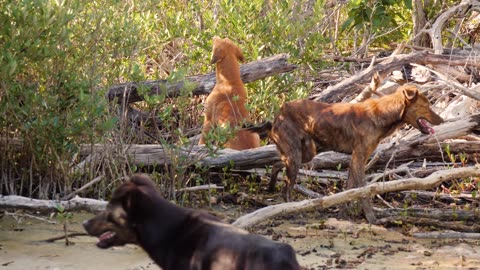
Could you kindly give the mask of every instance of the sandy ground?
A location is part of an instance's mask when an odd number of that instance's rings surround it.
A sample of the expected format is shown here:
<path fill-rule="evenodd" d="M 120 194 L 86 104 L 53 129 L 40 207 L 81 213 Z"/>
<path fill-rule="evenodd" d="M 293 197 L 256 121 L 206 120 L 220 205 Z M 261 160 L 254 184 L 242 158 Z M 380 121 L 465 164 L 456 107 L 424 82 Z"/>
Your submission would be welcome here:
<path fill-rule="evenodd" d="M 480 241 L 468 240 L 425 240 L 415 239 L 385 228 L 330 219 L 321 224 L 315 224 L 315 220 L 307 220 L 301 225 L 280 221 L 275 222 L 278 226 L 265 226 L 258 232 L 272 234 L 281 241 L 290 243 L 296 250 L 299 262 L 308 269 L 480 269 Z M 41 240 L 63 235 L 63 228 L 61 224 L 51 224 L 31 218 L 4 216 L 0 221 L 0 270 L 51 269 L 159 269 L 140 248 L 131 245 L 104 250 L 95 247 L 96 238 L 81 236 L 72 238 L 74 245 L 66 246 L 64 240 L 48 243 Z M 70 232 L 83 232 L 81 222 L 92 215 L 84 213 L 75 213 L 70 228 Z"/>

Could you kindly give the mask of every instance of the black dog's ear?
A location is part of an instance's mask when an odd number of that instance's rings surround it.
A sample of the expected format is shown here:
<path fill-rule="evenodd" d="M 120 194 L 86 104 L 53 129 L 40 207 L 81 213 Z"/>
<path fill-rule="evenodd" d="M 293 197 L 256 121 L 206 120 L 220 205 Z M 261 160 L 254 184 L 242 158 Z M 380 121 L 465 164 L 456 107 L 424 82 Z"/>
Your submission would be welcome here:
<path fill-rule="evenodd" d="M 126 194 L 126 198 L 123 202 L 123 206 L 127 213 L 131 213 L 132 211 L 136 212 L 140 209 L 149 209 L 152 202 L 151 198 L 148 192 L 149 187 L 143 186 L 137 186 L 136 184 L 135 188 L 132 189 Z"/>
<path fill-rule="evenodd" d="M 146 211 L 151 208 L 152 203 L 154 199 L 152 198 L 155 196 L 156 188 L 154 183 L 147 174 L 133 174 L 128 181 L 120 185 L 114 192 L 110 203 L 113 205 L 121 205 L 124 211 L 126 216 L 130 218 L 133 216 L 141 214 L 141 212 Z"/>
<path fill-rule="evenodd" d="M 117 188 L 113 194 L 111 202 L 117 202 L 121 204 L 123 208 L 127 215 L 129 215 L 131 211 L 140 207 L 138 203 L 143 204 L 144 200 L 149 200 L 148 196 L 142 187 L 142 185 L 137 185 L 134 181 L 129 181 L 124 183 Z"/>
<path fill-rule="evenodd" d="M 156 188 L 154 183 L 151 179 L 147 174 L 137 173 L 135 174 L 134 174 L 130 177 L 129 181 L 135 184 L 137 187 L 146 186 L 150 187 L 154 189 Z"/>

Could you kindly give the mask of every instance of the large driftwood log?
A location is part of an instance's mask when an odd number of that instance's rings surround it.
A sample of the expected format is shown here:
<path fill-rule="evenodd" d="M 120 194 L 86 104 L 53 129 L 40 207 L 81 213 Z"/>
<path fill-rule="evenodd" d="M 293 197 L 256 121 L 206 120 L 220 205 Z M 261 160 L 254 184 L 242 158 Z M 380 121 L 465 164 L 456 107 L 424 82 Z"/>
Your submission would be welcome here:
<path fill-rule="evenodd" d="M 467 135 L 473 131 L 478 131 L 480 127 L 480 114 L 447 122 L 435 127 L 436 137 L 423 135 L 419 132 L 414 130 L 401 139 L 399 144 L 384 143 L 379 146 L 374 154 L 379 156 L 377 164 L 385 164 L 395 152 L 395 160 L 405 161 L 424 157 L 441 162 L 440 147 L 444 148 L 445 143 L 440 144 L 436 142 Z M 215 157 L 208 156 L 207 150 L 203 147 L 195 145 L 190 148 L 184 150 L 181 154 L 204 166 L 219 169 L 233 165 L 232 169 L 240 169 L 263 168 L 280 160 L 275 145 L 269 145 L 254 149 L 239 151 L 228 149 L 219 150 Z M 125 147 L 124 151 L 134 165 L 152 165 L 171 164 L 170 153 L 164 151 L 162 145 L 130 145 Z M 347 167 L 350 160 L 350 155 L 334 152 L 324 152 L 318 154 L 306 167 L 315 169 L 336 168 L 340 163 L 343 168 Z M 450 142 L 451 153 L 463 152 L 467 153 L 475 153 L 478 149 L 478 143 L 471 143 L 471 148 L 469 145 L 457 142 Z M 104 153 L 106 146 L 98 144 L 93 146 L 89 145 L 83 146 L 81 156 L 87 156 L 93 153 Z"/>
<path fill-rule="evenodd" d="M 348 95 L 358 94 L 362 89 L 361 85 L 369 83 L 373 75 L 377 72 L 381 75 L 388 73 L 401 68 L 404 65 L 414 63 L 422 65 L 437 65 L 462 66 L 467 66 L 480 67 L 480 62 L 478 58 L 453 55 L 438 55 L 430 53 L 426 51 L 421 51 L 408 54 L 391 56 L 384 58 L 384 60 L 344 80 L 339 83 L 329 87 L 321 92 L 310 95 L 310 98 L 317 101 L 330 102 L 340 102 Z"/>
<path fill-rule="evenodd" d="M 106 208 L 107 202 L 86 198 L 82 198 L 77 196 L 67 201 L 43 200 L 27 198 L 27 197 L 13 195 L 5 196 L 0 195 L 0 208 L 8 208 L 23 209 L 39 211 L 44 212 L 53 211 L 57 211 L 60 205 L 65 211 L 72 211 L 85 210 L 91 212 L 98 212 L 103 210 Z"/>
<path fill-rule="evenodd" d="M 147 89 L 148 95 L 156 95 L 163 94 L 172 97 L 178 96 L 187 85 L 193 87 L 193 95 L 209 94 L 216 83 L 215 72 L 209 74 L 187 77 L 184 81 L 176 82 L 169 82 L 166 80 L 160 80 L 121 84 L 110 87 L 108 95 L 108 99 L 111 101 L 115 99 L 126 103 L 130 103 L 143 100 L 141 96 L 138 92 L 138 89 Z M 247 83 L 277 74 L 289 72 L 295 69 L 297 66 L 287 62 L 288 58 L 287 54 L 274 55 L 274 56 L 247 63 L 240 66 L 241 77 L 244 83 Z"/>
<path fill-rule="evenodd" d="M 263 208 L 238 218 L 232 225 L 244 228 L 252 226 L 270 218 L 283 214 L 287 214 L 314 209 L 324 209 L 332 206 L 349 202 L 357 199 L 384 193 L 405 190 L 423 190 L 431 188 L 438 185 L 443 182 L 452 179 L 473 176 L 480 176 L 480 167 L 473 166 L 471 167 L 459 168 L 436 171 L 429 176 L 424 178 L 411 178 L 380 183 L 371 184 L 361 188 L 350 189 L 336 194 L 316 199 L 285 203 L 270 206 Z"/>

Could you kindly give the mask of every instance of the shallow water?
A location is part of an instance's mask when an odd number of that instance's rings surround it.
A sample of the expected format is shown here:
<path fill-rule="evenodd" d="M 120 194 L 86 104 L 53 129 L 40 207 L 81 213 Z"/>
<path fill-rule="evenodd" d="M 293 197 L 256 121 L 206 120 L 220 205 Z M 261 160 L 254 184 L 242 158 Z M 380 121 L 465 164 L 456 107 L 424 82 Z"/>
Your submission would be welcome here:
<path fill-rule="evenodd" d="M 296 249 L 299 262 L 310 269 L 476 269 L 480 269 L 480 250 L 479 241 L 453 240 L 418 240 L 384 228 L 329 219 L 323 224 L 315 226 L 315 220 L 310 220 L 301 226 L 284 221 L 278 226 L 268 227 L 269 231 L 281 236 L 279 241 L 288 242 Z M 41 240 L 64 235 L 61 223 L 53 224 L 29 218 L 14 218 L 9 215 L 0 219 L 0 270 L 29 269 L 159 269 L 140 248 L 130 245 L 103 250 L 96 248 L 96 238 L 85 236 L 75 237 L 71 239 L 75 244 L 67 247 L 63 239 L 50 244 Z M 83 232 L 81 222 L 93 215 L 86 213 L 75 213 L 70 223 L 69 232 Z"/>

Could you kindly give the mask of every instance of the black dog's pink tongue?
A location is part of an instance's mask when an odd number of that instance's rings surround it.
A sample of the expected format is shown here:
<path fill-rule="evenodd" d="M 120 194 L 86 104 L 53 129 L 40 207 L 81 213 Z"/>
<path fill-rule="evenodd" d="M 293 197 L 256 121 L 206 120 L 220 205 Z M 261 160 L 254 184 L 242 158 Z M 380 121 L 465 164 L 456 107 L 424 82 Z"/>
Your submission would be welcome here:
<path fill-rule="evenodd" d="M 435 134 L 435 130 L 430 126 L 429 122 L 422 118 L 420 118 L 419 121 L 422 126 L 429 131 L 430 134 Z"/>
<path fill-rule="evenodd" d="M 105 232 L 101 235 L 98 237 L 99 241 L 103 241 L 112 237 L 113 237 L 114 233 L 110 231 L 106 231 L 108 232 Z"/>

